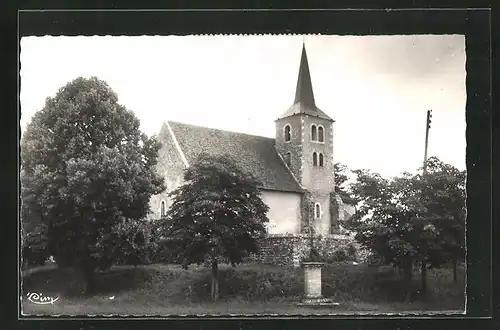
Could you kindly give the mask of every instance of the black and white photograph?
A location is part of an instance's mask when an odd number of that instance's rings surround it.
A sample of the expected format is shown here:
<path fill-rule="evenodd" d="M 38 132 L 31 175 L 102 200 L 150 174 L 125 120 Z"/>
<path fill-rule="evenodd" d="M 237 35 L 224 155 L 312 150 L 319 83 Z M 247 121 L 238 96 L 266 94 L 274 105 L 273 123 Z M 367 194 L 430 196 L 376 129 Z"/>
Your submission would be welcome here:
<path fill-rule="evenodd" d="M 22 316 L 80 315 L 107 316 L 232 315 L 361 315 L 439 313 L 462 315 L 466 312 L 466 176 L 466 63 L 465 36 L 460 34 L 370 35 L 248 35 L 25 36 L 20 39 L 20 286 Z"/>

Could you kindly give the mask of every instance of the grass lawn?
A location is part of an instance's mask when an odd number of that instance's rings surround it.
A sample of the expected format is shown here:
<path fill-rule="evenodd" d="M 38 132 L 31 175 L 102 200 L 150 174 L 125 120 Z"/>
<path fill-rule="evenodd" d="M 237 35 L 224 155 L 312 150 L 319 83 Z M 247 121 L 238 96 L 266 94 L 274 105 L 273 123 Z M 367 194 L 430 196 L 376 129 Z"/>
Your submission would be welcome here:
<path fill-rule="evenodd" d="M 291 315 L 375 313 L 428 312 L 448 312 L 461 313 L 464 309 L 464 270 L 460 267 L 458 285 L 453 284 L 450 269 L 430 270 L 428 279 L 429 293 L 422 295 L 415 293 L 412 303 L 404 303 L 405 286 L 396 271 L 389 267 L 372 267 L 361 264 L 338 263 L 327 267 L 323 271 L 323 295 L 339 302 L 339 306 L 314 308 L 297 306 L 293 303 L 299 300 L 304 290 L 303 270 L 299 268 L 255 264 L 241 265 L 236 267 L 220 266 L 220 301 L 213 303 L 209 301 L 210 283 L 210 269 L 195 265 L 184 271 L 179 265 L 115 266 L 109 271 L 97 273 L 97 294 L 84 296 L 75 292 L 75 277 L 72 270 L 46 266 L 23 273 L 23 289 L 22 310 L 24 315 L 213 315 L 243 314 L 248 315 Z M 54 304 L 36 305 L 25 298 L 30 291 L 59 298 Z M 414 284 L 418 289 L 418 276 Z"/>

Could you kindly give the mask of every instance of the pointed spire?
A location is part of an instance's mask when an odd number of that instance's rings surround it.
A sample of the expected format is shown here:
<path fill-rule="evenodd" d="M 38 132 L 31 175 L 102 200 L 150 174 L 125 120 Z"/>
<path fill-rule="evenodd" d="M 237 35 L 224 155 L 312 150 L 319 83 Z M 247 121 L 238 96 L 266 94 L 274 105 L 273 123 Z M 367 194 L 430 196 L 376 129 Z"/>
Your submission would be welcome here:
<path fill-rule="evenodd" d="M 304 41 L 302 51 L 299 71 L 297 83 L 294 103 L 302 103 L 302 105 L 310 107 L 313 109 L 316 107 L 314 97 L 311 78 L 310 73 Z"/>
<path fill-rule="evenodd" d="M 303 45 L 296 89 L 295 98 L 293 105 L 281 116 L 277 119 L 281 119 L 298 114 L 305 114 L 333 121 L 330 117 L 316 106 L 315 101 L 307 56 L 304 42 L 303 40 Z"/>

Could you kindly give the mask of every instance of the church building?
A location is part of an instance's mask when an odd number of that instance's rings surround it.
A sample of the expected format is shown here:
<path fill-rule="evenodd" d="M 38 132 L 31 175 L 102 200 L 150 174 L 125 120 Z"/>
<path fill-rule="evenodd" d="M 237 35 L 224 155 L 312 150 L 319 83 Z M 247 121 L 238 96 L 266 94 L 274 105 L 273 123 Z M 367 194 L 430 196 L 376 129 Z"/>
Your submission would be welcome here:
<path fill-rule="evenodd" d="M 166 191 L 151 198 L 152 218 L 159 218 L 165 214 L 171 202 L 167 194 L 182 184 L 184 170 L 192 164 L 202 152 L 215 156 L 231 155 L 242 170 L 252 173 L 262 184 L 260 188 L 263 200 L 269 207 L 268 217 L 270 221 L 267 232 L 271 235 L 298 236 L 308 231 L 309 225 L 314 225 L 315 233 L 327 236 L 338 233 L 339 206 L 342 202 L 334 191 L 334 167 L 333 128 L 334 120 L 316 106 L 306 51 L 303 44 L 294 101 L 289 109 L 276 119 L 275 124 L 276 131 L 275 138 L 271 138 L 232 132 L 168 121 L 163 124 L 158 137 L 162 144 L 159 154 L 157 169 L 165 179 Z"/>

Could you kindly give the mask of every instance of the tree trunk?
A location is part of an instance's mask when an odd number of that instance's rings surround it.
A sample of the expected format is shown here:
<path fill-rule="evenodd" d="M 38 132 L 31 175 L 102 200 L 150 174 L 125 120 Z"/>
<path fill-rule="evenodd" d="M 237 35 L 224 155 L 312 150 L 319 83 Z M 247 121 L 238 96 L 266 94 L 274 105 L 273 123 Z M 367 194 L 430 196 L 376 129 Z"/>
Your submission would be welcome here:
<path fill-rule="evenodd" d="M 453 258 L 452 262 L 453 270 L 453 282 L 456 286 L 457 282 L 457 263 L 458 263 L 457 259 Z"/>
<path fill-rule="evenodd" d="M 424 259 L 421 263 L 421 293 L 425 293 L 427 290 L 427 263 Z"/>
<path fill-rule="evenodd" d="M 89 294 L 95 292 L 95 279 L 94 268 L 91 266 L 85 266 L 82 271 L 83 271 L 83 278 L 85 282 L 84 291 L 85 294 Z"/>
<path fill-rule="evenodd" d="M 73 268 L 76 272 L 76 276 L 75 280 L 77 284 L 78 293 L 83 294 L 89 294 L 95 292 L 95 276 L 94 272 L 96 267 L 93 265 L 92 261 L 82 257 L 83 258 L 77 258 L 73 264 Z"/>
<path fill-rule="evenodd" d="M 411 301 L 412 290 L 413 270 L 413 264 L 412 262 L 408 262 L 404 267 L 403 271 L 404 271 L 405 280 L 407 289 L 406 293 L 406 297 L 405 300 L 407 303 Z"/>
<path fill-rule="evenodd" d="M 218 282 L 218 266 L 217 257 L 213 255 L 212 260 L 212 274 L 211 293 L 211 298 L 214 303 L 218 300 L 219 293 Z"/>

